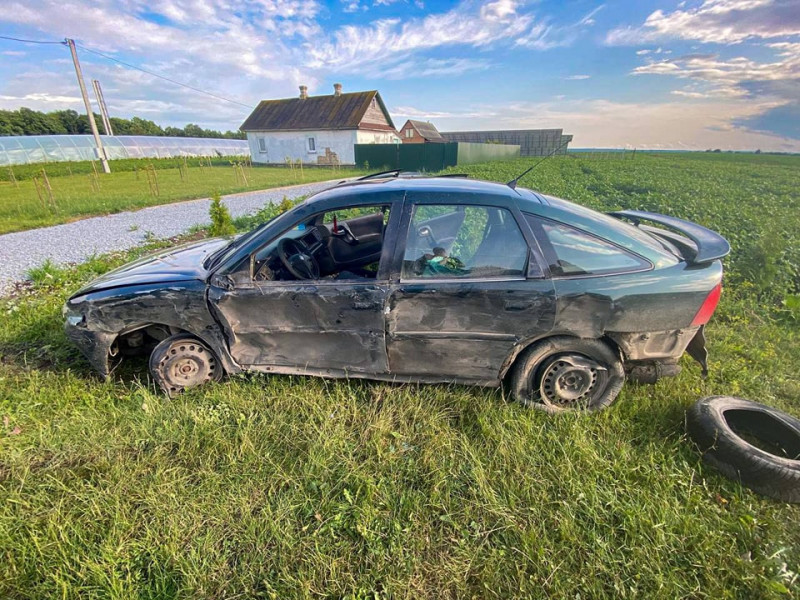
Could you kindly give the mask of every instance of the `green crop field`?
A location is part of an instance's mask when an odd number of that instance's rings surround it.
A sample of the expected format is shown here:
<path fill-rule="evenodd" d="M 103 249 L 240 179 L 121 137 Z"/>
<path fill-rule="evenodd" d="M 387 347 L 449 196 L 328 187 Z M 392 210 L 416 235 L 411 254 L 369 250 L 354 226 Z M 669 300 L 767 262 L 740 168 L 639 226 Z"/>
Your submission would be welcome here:
<path fill-rule="evenodd" d="M 212 159 L 209 166 L 203 166 L 209 159 L 126 160 L 111 161 L 112 173 L 95 175 L 91 162 L 42 164 L 0 169 L 0 234 L 66 222 L 85 217 L 112 213 L 196 198 L 207 197 L 216 191 L 225 194 L 354 176 L 361 172 L 352 169 L 306 168 L 243 166 L 239 169 L 237 159 Z"/>
<path fill-rule="evenodd" d="M 650 386 L 627 384 L 615 406 L 599 414 L 548 416 L 506 401 L 502 392 L 454 386 L 425 386 L 261 376 L 239 377 L 168 400 L 154 391 L 141 362 L 128 363 L 108 382 L 100 382 L 63 336 L 60 308 L 67 295 L 88 279 L 147 250 L 97 259 L 73 269 L 42 268 L 33 273 L 33 285 L 0 303 L 0 572 L 1 598 L 649 598 L 790 598 L 800 594 L 800 508 L 764 499 L 704 465 L 684 434 L 684 411 L 697 397 L 714 394 L 739 394 L 800 415 L 800 326 L 798 256 L 800 245 L 800 157 L 674 155 L 638 156 L 633 160 L 564 157 L 542 163 L 522 184 L 600 208 L 641 207 L 691 219 L 721 230 L 733 243 L 722 302 L 709 327 L 711 374 L 705 381 L 689 359 L 679 377 Z M 530 163 L 514 161 L 461 168 L 486 179 L 508 180 Z"/>

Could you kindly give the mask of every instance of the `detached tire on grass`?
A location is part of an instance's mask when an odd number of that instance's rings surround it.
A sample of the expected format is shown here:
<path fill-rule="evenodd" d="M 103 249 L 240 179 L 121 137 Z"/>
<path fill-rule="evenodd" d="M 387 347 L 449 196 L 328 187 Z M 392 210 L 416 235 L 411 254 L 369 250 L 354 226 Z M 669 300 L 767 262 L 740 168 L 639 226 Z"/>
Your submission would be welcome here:
<path fill-rule="evenodd" d="M 800 420 L 773 408 L 754 402 L 730 396 L 713 396 L 699 400 L 687 411 L 686 418 L 687 433 L 703 453 L 704 461 L 716 468 L 726 476 L 763 495 L 786 502 L 800 503 Z"/>

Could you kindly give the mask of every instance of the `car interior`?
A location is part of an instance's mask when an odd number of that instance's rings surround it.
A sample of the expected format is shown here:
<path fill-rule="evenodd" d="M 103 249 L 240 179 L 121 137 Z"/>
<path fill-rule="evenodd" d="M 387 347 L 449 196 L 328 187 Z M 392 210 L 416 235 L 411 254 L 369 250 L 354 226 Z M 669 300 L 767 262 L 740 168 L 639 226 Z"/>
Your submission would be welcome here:
<path fill-rule="evenodd" d="M 319 214 L 294 227 L 260 250 L 253 255 L 252 266 L 253 280 L 260 281 L 374 279 L 377 275 L 389 213 L 389 206 L 348 208 Z"/>
<path fill-rule="evenodd" d="M 516 222 L 508 211 L 497 207 L 466 206 L 420 205 L 416 207 L 408 234 L 403 269 L 403 278 L 448 277 L 497 277 L 521 275 L 527 263 L 528 248 Z"/>
<path fill-rule="evenodd" d="M 498 277 L 523 275 L 527 263 L 528 248 L 516 222 L 507 210 L 493 207 L 450 205 L 417 205 L 408 231 L 402 275 L 406 278 L 465 277 Z M 340 209 L 318 214 L 295 226 L 256 252 L 252 258 L 252 276 L 255 281 L 330 280 L 353 280 L 374 279 L 377 275 L 389 214 L 389 205 Z"/>

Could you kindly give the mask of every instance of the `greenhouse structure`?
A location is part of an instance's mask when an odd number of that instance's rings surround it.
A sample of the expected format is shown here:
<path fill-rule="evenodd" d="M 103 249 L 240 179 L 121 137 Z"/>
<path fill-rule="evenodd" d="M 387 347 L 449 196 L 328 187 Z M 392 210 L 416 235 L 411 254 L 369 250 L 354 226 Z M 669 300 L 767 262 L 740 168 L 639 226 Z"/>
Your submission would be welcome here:
<path fill-rule="evenodd" d="M 166 158 L 180 156 L 249 156 L 247 140 L 208 138 L 145 136 L 101 136 L 103 145 L 109 160 L 124 158 Z M 46 162 L 94 160 L 98 158 L 94 141 L 92 135 L 39 135 L 35 136 L 0 136 L 0 166 Z"/>

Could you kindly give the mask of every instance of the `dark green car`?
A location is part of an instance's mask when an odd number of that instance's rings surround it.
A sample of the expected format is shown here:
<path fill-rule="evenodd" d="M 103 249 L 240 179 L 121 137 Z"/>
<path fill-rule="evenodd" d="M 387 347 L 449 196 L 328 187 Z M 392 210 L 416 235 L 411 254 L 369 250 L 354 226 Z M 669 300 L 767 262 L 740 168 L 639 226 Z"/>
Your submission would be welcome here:
<path fill-rule="evenodd" d="M 191 244 L 127 265 L 94 281 L 71 297 L 65 307 L 67 333 L 103 375 L 109 375 L 115 356 L 148 351 L 152 376 L 170 394 L 241 371 L 365 378 L 404 382 L 455 382 L 493 386 L 506 383 L 518 401 L 551 411 L 573 408 L 599 409 L 614 401 L 626 377 L 648 382 L 679 372 L 678 360 L 685 351 L 707 367 L 703 328 L 719 302 L 723 258 L 730 245 L 714 232 L 680 219 L 636 211 L 602 214 L 565 201 L 513 186 L 449 177 L 403 177 L 395 173 L 337 185 L 320 193 L 251 232 L 232 240 L 214 239 Z"/>

